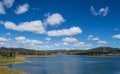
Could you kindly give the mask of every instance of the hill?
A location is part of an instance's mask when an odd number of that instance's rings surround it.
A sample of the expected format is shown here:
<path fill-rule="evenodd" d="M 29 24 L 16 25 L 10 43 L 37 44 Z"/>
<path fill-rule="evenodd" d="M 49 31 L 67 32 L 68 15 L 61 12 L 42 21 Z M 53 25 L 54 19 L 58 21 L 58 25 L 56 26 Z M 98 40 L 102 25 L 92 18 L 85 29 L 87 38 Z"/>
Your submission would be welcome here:
<path fill-rule="evenodd" d="M 87 50 L 72 50 L 68 52 L 67 53 L 67 54 L 80 55 L 89 55 L 93 56 L 94 54 L 94 56 L 105 55 L 120 55 L 120 48 L 116 48 L 108 47 L 98 47 L 96 48 L 95 48 Z"/>
<path fill-rule="evenodd" d="M 72 50 L 54 50 L 46 51 L 48 50 L 44 51 L 41 51 L 28 49 L 20 48 L 9 48 L 1 47 L 0 50 L 0 55 L 5 56 L 13 56 L 13 54 L 17 55 L 15 54 L 22 55 L 44 55 L 59 54 L 74 55 L 84 55 L 93 56 L 97 56 L 106 55 L 104 56 L 109 55 L 120 55 L 120 48 L 105 47 L 99 47 L 87 50 L 78 50 L 80 49 Z"/>
<path fill-rule="evenodd" d="M 33 50 L 29 49 L 19 48 L 10 48 L 0 47 L 0 55 L 2 56 L 13 57 L 15 55 L 51 55 L 49 53 L 42 51 Z"/>

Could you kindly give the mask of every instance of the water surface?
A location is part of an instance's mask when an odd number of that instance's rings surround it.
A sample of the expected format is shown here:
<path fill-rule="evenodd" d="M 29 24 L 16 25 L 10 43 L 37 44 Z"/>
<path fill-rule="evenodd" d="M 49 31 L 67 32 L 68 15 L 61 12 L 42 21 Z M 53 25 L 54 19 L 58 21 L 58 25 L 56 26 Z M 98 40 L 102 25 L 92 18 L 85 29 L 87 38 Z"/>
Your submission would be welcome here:
<path fill-rule="evenodd" d="M 98 57 L 90 57 L 75 55 L 63 55 L 59 56 L 49 57 L 37 58 L 39 57 L 35 58 L 25 58 L 29 61 L 30 61 L 32 62 L 27 62 L 23 63 L 15 64 L 7 66 L 7 67 L 12 69 L 15 70 L 20 70 L 28 72 L 31 74 L 120 74 L 120 57 L 106 57 L 102 58 Z"/>

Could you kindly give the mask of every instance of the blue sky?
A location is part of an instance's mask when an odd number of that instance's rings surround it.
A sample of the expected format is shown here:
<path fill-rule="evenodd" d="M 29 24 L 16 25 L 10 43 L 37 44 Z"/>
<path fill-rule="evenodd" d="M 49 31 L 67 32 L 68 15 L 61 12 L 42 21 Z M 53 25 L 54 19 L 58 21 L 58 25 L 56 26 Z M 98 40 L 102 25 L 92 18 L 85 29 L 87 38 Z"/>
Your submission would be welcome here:
<path fill-rule="evenodd" d="M 97 47 L 101 46 L 120 47 L 120 19 L 120 5 L 120 1 L 118 0 L 115 1 L 111 0 L 51 0 L 23 0 L 0 0 L 0 47 L 17 47 L 35 49 L 40 50 L 44 50 L 65 49 L 88 49 Z"/>

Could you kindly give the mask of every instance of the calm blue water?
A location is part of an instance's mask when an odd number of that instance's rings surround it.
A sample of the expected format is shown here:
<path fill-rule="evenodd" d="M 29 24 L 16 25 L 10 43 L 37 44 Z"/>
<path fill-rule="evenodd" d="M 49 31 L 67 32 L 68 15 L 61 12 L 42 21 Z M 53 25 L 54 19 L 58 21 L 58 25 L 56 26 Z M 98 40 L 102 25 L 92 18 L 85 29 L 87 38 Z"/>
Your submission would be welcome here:
<path fill-rule="evenodd" d="M 32 62 L 30 62 L 22 63 L 10 65 L 6 67 L 13 69 L 14 70 L 20 70 L 28 72 L 31 74 L 120 74 L 120 57 L 112 57 L 98 58 L 88 57 L 84 56 L 72 55 L 63 55 L 61 56 L 48 57 L 38 58 L 28 58 L 26 59 Z"/>

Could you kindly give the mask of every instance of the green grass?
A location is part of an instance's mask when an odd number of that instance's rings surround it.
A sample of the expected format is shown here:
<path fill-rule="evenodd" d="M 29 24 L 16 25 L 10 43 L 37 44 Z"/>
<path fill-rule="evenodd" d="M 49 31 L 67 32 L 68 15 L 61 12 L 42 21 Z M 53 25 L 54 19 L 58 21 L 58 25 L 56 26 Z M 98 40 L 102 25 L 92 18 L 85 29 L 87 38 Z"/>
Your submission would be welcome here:
<path fill-rule="evenodd" d="M 8 69 L 4 68 L 5 65 L 14 64 L 12 63 L 21 62 L 25 62 L 26 60 L 22 57 L 18 56 L 15 58 L 11 58 L 1 57 L 0 55 L 0 74 L 28 74 L 26 72 L 18 71 Z"/>

